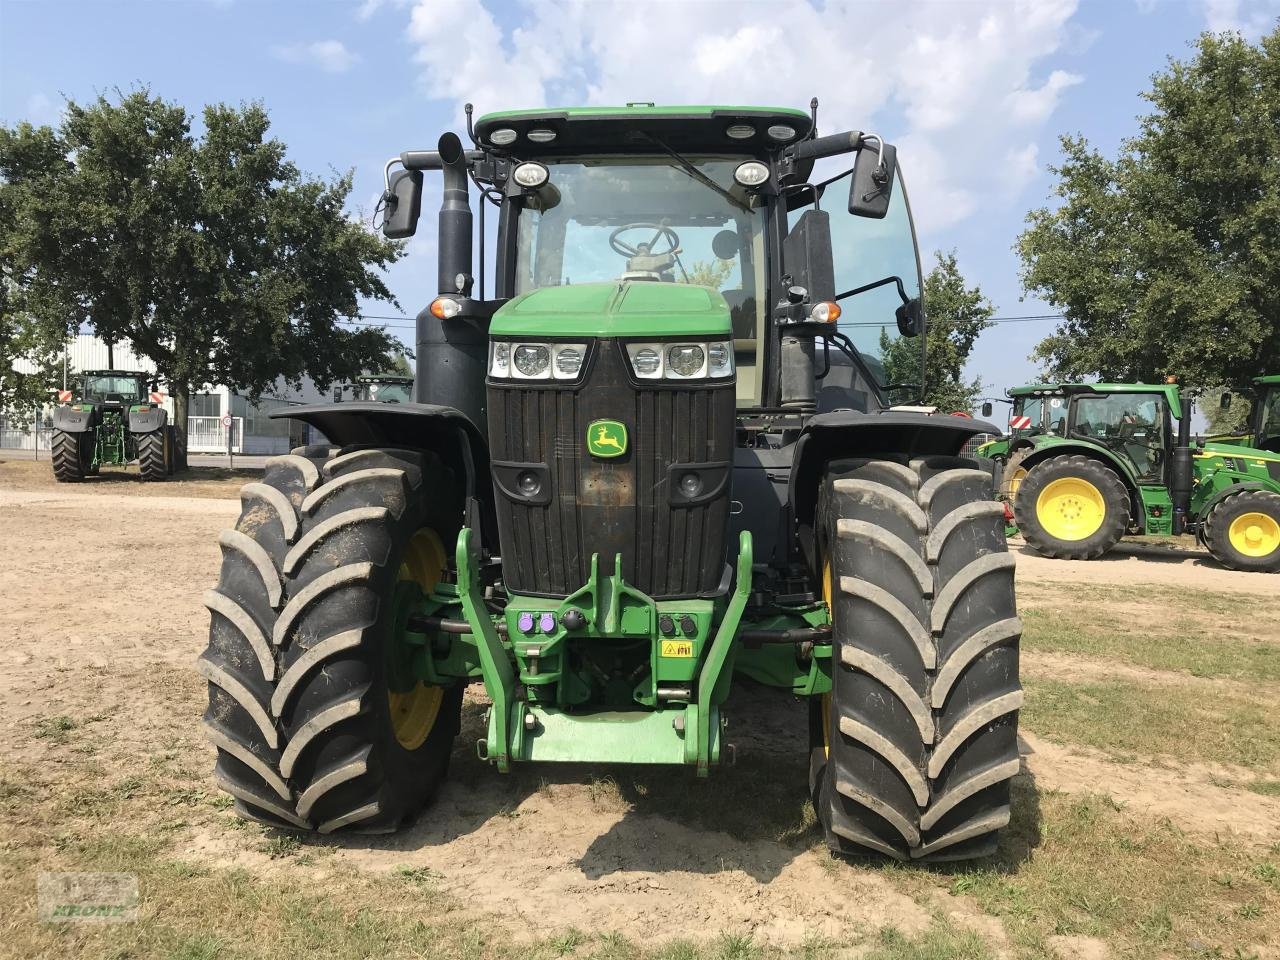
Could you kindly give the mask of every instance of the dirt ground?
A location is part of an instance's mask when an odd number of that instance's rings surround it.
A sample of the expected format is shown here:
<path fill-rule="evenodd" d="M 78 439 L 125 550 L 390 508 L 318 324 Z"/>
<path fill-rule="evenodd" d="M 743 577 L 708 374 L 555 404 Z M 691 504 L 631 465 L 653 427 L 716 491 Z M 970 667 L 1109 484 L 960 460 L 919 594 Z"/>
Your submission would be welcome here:
<path fill-rule="evenodd" d="M 413 827 L 390 837 L 352 837 L 321 844 L 307 876 L 337 889 L 350 872 L 428 871 L 469 915 L 502 915 L 514 929 L 614 931 L 642 943 L 654 935 L 697 939 L 728 932 L 783 946 L 891 926 L 911 936 L 939 919 L 976 934 L 997 957 L 1008 952 L 1008 930 L 960 889 L 904 883 L 878 866 L 832 861 L 799 811 L 805 807 L 805 707 L 788 697 L 751 690 L 738 693 L 727 709 L 740 763 L 702 784 L 680 771 L 545 767 L 503 777 L 476 759 L 472 746 L 480 729 L 481 695 L 469 696 L 450 783 L 436 805 Z M 124 777 L 137 767 L 157 766 L 207 799 L 216 793 L 208 776 L 213 757 L 199 730 L 205 688 L 193 666 L 206 641 L 208 619 L 200 597 L 218 575 L 217 533 L 235 522 L 237 477 L 222 476 L 155 486 L 108 477 L 75 488 L 46 483 L 47 464 L 0 463 L 0 755 L 17 770 L 38 770 L 43 788 L 62 795 Z M 1025 735 L 1022 781 L 1041 791 L 1087 794 L 1102 788 L 1128 811 L 1210 837 L 1228 834 L 1248 844 L 1280 844 L 1280 798 L 1240 789 L 1256 772 L 1139 760 L 1121 765 L 1098 751 Z M 1126 545 L 1111 559 L 1088 564 L 1046 560 L 1017 549 L 1019 581 L 1034 598 L 1048 589 L 1069 597 L 1073 584 L 1149 585 L 1275 597 L 1280 578 L 1224 571 L 1202 554 Z M 285 868 L 273 849 L 263 852 L 260 833 L 228 827 L 229 814 L 206 803 L 189 808 L 167 843 L 187 857 L 269 878 Z M 57 717 L 72 718 L 95 749 L 81 758 L 43 731 Z M 754 837 L 741 812 L 716 808 L 757 795 L 775 799 Z M 54 844 L 59 824 L 29 824 L 0 845 Z M 1024 666 L 1053 676 L 1074 671 L 1070 658 L 1027 655 Z M 1088 937 L 1060 945 L 1062 956 L 1107 955 L 1106 948 Z M 688 792 L 688 804 L 673 813 L 672 793 Z M 845 893 L 837 899 L 815 894 L 834 883 Z"/>

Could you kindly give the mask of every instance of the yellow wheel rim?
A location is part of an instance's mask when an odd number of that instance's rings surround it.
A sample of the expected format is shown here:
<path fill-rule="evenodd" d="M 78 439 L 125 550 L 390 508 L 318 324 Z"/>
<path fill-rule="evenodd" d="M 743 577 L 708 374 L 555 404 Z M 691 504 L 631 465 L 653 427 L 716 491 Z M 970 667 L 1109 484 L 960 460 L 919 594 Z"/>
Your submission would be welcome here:
<path fill-rule="evenodd" d="M 443 687 L 424 684 L 420 679 L 410 690 L 402 692 L 387 691 L 393 729 L 399 745 L 411 751 L 421 746 L 430 734 L 438 717 L 444 694 Z M 415 583 L 428 595 L 434 588 L 446 565 L 446 554 L 439 537 L 431 529 L 423 529 L 415 533 L 407 546 L 398 573 L 398 581 Z"/>
<path fill-rule="evenodd" d="M 1280 549 L 1280 522 L 1275 517 L 1259 512 L 1250 512 L 1242 515 L 1233 520 L 1228 531 L 1229 540 L 1233 548 L 1243 555 L 1256 558 L 1268 556 Z"/>
<path fill-rule="evenodd" d="M 824 755 L 829 757 L 830 739 L 830 719 L 831 693 L 824 693 L 820 699 L 820 703 L 823 737 Z M 833 579 L 830 561 L 828 560 L 824 563 L 822 575 L 822 588 L 823 598 L 828 607 L 832 622 L 834 622 L 833 587 Z"/>
<path fill-rule="evenodd" d="M 1036 517 L 1041 526 L 1048 535 L 1058 540 L 1074 542 L 1087 539 L 1101 529 L 1106 516 L 1106 503 L 1101 491 L 1090 482 L 1080 477 L 1063 477 L 1049 483 L 1040 494 L 1036 503 Z"/>
<path fill-rule="evenodd" d="M 1010 498 L 1015 498 L 1022 483 L 1029 472 L 1020 466 L 1010 473 L 1007 482 L 1007 493 Z"/>

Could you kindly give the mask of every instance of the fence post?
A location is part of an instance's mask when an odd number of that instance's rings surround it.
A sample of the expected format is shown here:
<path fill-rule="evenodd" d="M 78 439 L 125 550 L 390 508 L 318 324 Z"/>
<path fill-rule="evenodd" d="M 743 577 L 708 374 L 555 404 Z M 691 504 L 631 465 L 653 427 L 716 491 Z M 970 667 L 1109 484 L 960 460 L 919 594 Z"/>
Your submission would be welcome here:
<path fill-rule="evenodd" d="M 33 414 L 32 428 L 33 432 L 34 458 L 37 462 L 39 459 L 39 423 L 38 414 Z"/>

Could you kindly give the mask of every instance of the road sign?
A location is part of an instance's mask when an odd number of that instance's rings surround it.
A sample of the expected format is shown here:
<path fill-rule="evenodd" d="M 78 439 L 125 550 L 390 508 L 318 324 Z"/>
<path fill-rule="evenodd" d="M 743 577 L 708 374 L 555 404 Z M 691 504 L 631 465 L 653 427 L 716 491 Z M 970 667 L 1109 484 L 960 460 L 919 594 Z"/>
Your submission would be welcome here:
<path fill-rule="evenodd" d="M 221 423 L 224 428 L 230 428 L 232 424 L 232 418 L 229 414 L 225 415 L 221 418 Z"/>

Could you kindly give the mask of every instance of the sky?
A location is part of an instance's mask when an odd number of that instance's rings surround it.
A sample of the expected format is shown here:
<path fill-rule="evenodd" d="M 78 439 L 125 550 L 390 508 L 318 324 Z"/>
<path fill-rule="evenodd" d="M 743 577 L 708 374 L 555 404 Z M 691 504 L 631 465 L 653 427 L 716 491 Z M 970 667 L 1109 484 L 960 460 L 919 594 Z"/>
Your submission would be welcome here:
<path fill-rule="evenodd" d="M 874 130 L 896 145 L 926 259 L 936 250 L 954 250 L 965 277 L 991 299 L 999 319 L 1044 315 L 1053 309 L 1023 294 L 1014 245 L 1030 210 L 1050 203 L 1060 134 L 1082 134 L 1109 156 L 1135 131 L 1150 78 L 1172 58 L 1185 58 L 1200 31 L 1236 30 L 1254 39 L 1280 18 L 1280 0 L 825 0 L 415 0 L 95 0 L 0 0 L 0 122 L 57 123 L 63 104 L 142 86 L 197 113 L 205 103 L 262 101 L 296 165 L 319 177 L 354 170 L 351 214 L 368 220 L 381 190 L 384 162 L 406 148 L 433 148 L 443 130 L 464 131 L 463 103 L 474 102 L 478 114 L 499 109 L 629 102 L 761 104 L 806 108 L 812 95 L 820 98 L 819 131 Z M 993 325 L 977 342 L 967 373 L 981 378 L 988 396 L 1036 378 L 1030 353 L 1055 322 L 1014 320 Z M 429 174 L 422 229 L 386 279 L 399 304 L 370 303 L 366 322 L 416 314 L 434 295 L 434 218 L 439 186 Z M 411 342 L 412 320 L 391 319 L 389 329 Z"/>

